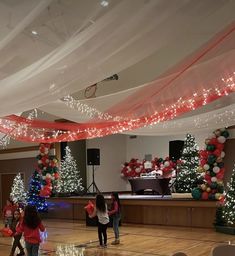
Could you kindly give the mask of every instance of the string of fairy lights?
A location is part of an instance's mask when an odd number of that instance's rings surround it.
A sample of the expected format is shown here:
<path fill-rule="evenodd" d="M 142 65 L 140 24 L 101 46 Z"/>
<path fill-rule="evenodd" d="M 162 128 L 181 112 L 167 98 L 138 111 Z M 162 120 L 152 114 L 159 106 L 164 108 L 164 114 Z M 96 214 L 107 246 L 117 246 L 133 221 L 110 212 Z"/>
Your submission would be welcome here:
<path fill-rule="evenodd" d="M 172 120 L 180 114 L 193 110 L 214 100 L 227 95 L 235 91 L 235 85 L 234 81 L 235 75 L 235 71 L 228 79 L 221 78 L 222 84 L 214 88 L 204 89 L 201 92 L 193 93 L 191 98 L 183 99 L 184 98 L 179 98 L 176 103 L 166 107 L 160 112 L 155 111 L 152 115 L 140 117 L 135 119 L 123 120 L 116 121 L 112 119 L 113 122 L 102 123 L 100 127 L 98 122 L 93 124 L 91 123 L 82 125 L 77 124 L 76 128 L 68 129 L 64 130 L 60 129 L 44 128 L 41 125 L 37 127 L 34 122 L 34 126 L 30 125 L 35 121 L 28 118 L 28 122 L 8 119 L 7 117 L 0 119 L 0 131 L 17 140 L 37 142 L 45 142 L 68 141 L 89 138 L 101 137 L 107 135 L 121 133 L 125 131 L 156 124 L 168 120 Z M 99 114 L 97 110 L 93 108 L 85 108 L 82 110 L 91 116 Z M 234 118 L 234 111 L 232 110 L 219 115 L 218 118 L 222 119 L 224 114 L 230 119 Z M 72 97 L 67 97 L 67 103 L 77 107 Z M 195 125 L 201 125 L 201 121 L 195 121 Z M 111 116 L 99 116 L 103 118 L 111 118 Z M 58 122 L 56 127 L 59 127 Z"/>
<path fill-rule="evenodd" d="M 126 119 L 120 116 L 113 116 L 106 112 L 102 112 L 93 107 L 90 107 L 90 106 L 86 104 L 81 102 L 82 101 L 75 99 L 73 96 L 69 95 L 68 95 L 64 97 L 63 96 L 62 100 L 66 105 L 67 106 L 72 109 L 75 109 L 81 113 L 84 114 L 90 118 L 96 118 L 104 120 L 108 120 L 119 121 L 124 120 Z"/>
<path fill-rule="evenodd" d="M 11 136 L 7 134 L 5 134 L 0 140 L 0 147 L 4 149 L 5 148 L 10 144 L 10 142 Z M 34 109 L 29 113 L 27 118 L 30 120 L 36 119 L 38 115 L 37 109 Z"/>

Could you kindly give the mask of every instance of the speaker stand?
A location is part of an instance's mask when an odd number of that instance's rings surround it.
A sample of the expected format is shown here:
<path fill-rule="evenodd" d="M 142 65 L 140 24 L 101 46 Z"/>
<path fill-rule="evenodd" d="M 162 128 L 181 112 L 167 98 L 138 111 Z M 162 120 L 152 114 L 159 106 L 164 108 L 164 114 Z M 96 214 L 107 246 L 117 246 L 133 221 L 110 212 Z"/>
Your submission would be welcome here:
<path fill-rule="evenodd" d="M 86 191 L 86 193 L 89 193 L 89 191 L 92 187 L 93 188 L 93 192 L 91 193 L 100 193 L 100 191 L 97 186 L 95 182 L 94 175 L 94 165 L 92 165 L 92 182 L 89 186 Z"/>

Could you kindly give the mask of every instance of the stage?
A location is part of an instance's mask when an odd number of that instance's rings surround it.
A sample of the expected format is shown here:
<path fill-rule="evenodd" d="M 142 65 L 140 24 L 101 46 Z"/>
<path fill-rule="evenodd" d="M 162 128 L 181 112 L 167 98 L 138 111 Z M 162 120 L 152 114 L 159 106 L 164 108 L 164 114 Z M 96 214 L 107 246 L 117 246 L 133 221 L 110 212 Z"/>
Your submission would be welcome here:
<path fill-rule="evenodd" d="M 216 201 L 209 201 L 193 200 L 190 195 L 184 194 L 182 195 L 173 193 L 172 195 L 166 195 L 163 197 L 160 195 L 142 195 L 120 194 L 120 199 L 122 210 L 122 222 L 125 223 L 159 225 L 173 226 L 196 227 L 207 227 L 212 228 L 215 217 L 216 207 Z M 49 205 L 49 211 L 44 217 L 47 218 L 77 220 L 86 220 L 86 214 L 84 208 L 89 200 L 95 201 L 95 196 L 85 195 L 87 196 L 75 197 L 56 197 L 48 199 L 47 201 Z M 108 204 L 110 204 L 110 196 L 104 196 Z"/>

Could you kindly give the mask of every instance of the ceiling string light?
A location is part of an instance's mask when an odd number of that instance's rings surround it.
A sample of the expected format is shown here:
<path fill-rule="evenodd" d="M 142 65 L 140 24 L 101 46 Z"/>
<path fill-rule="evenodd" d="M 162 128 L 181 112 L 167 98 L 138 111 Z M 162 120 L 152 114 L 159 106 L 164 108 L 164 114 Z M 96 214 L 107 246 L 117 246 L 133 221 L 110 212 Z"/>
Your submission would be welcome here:
<path fill-rule="evenodd" d="M 47 142 L 70 141 L 82 139 L 86 139 L 105 136 L 112 134 L 121 133 L 125 131 L 137 129 L 138 128 L 160 123 L 160 122 L 173 119 L 181 114 L 185 113 L 229 94 L 235 91 L 235 86 L 234 81 L 235 73 L 227 79 L 222 79 L 223 83 L 219 86 L 205 90 L 204 88 L 201 92 L 194 93 L 191 98 L 184 99 L 182 98 L 178 99 L 176 103 L 165 107 L 164 111 L 154 113 L 148 116 L 144 116 L 134 119 L 117 121 L 111 120 L 103 122 L 90 122 L 81 124 L 67 123 L 54 123 L 36 120 L 31 120 L 26 118 L 15 116 L 9 116 L 0 119 L 0 132 L 5 133 L 17 140 L 37 142 Z M 229 116 L 234 115 L 232 111 Z"/>
<path fill-rule="evenodd" d="M 78 110 L 81 113 L 86 115 L 87 117 L 92 118 L 96 118 L 104 120 L 108 120 L 119 121 L 124 120 L 126 119 L 119 116 L 116 116 L 114 117 L 109 114 L 105 112 L 102 112 L 98 110 L 95 108 L 91 107 L 86 104 L 85 104 L 78 100 L 74 99 L 71 95 L 68 95 L 64 97 L 63 96 L 62 100 L 69 108 Z"/>

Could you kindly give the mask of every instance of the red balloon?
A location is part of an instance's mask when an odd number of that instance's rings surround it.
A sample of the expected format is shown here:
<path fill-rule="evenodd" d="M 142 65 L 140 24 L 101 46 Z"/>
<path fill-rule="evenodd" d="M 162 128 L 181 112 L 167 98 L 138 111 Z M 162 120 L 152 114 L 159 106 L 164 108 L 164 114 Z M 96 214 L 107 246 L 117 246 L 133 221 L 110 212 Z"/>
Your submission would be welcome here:
<path fill-rule="evenodd" d="M 202 199 L 204 200 L 208 200 L 209 195 L 208 192 L 204 191 L 202 194 Z"/>
<path fill-rule="evenodd" d="M 222 151 L 224 147 L 224 144 L 218 143 L 216 147 L 218 148 L 216 149 L 220 149 L 218 150 Z"/>
<path fill-rule="evenodd" d="M 60 178 L 59 177 L 59 173 L 58 172 L 54 173 L 55 180 L 56 179 Z"/>
<path fill-rule="evenodd" d="M 90 200 L 88 203 L 84 208 L 87 212 L 90 216 L 94 211 L 94 205 Z"/>
<path fill-rule="evenodd" d="M 210 144 L 216 145 L 218 142 L 217 138 L 212 138 L 209 143 Z"/>
<path fill-rule="evenodd" d="M 220 171 L 220 172 L 216 174 L 216 178 L 220 180 L 223 180 L 224 174 L 224 173 Z"/>
<path fill-rule="evenodd" d="M 213 154 L 217 156 L 218 158 L 220 156 L 222 151 L 219 149 L 215 149 L 217 150 L 213 151 Z"/>
<path fill-rule="evenodd" d="M 5 227 L 7 228 L 4 228 L 0 230 L 3 236 L 8 237 L 12 236 L 13 235 L 13 231 L 9 228 Z"/>

